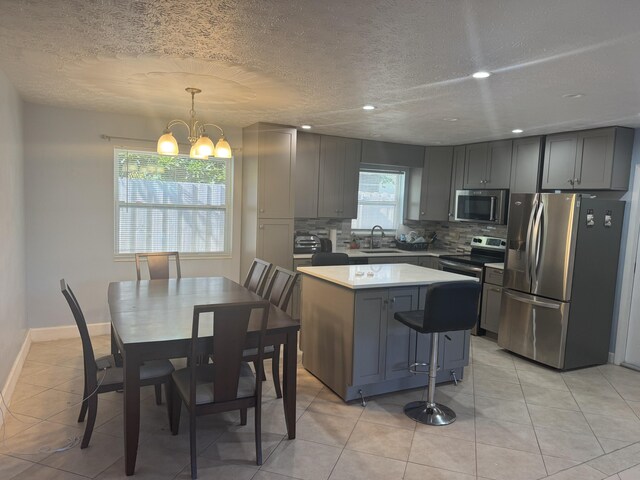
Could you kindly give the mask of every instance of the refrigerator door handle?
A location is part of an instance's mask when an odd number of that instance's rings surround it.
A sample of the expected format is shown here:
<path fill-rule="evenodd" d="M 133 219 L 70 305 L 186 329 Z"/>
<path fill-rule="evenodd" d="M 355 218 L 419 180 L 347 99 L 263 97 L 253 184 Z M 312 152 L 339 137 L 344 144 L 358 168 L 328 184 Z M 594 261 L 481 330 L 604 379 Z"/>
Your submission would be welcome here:
<path fill-rule="evenodd" d="M 538 205 L 537 195 L 536 193 L 536 198 L 534 201 L 530 216 L 528 223 L 525 244 L 525 275 L 527 279 L 530 283 L 532 282 L 531 273 L 531 253 L 532 233 L 534 220 Z"/>
<path fill-rule="evenodd" d="M 560 303 L 555 303 L 547 302 L 539 300 L 535 300 L 530 298 L 519 295 L 508 290 L 502 290 L 506 295 L 513 298 L 518 301 L 540 307 L 552 309 L 556 309 L 556 310 L 560 308 Z"/>
<path fill-rule="evenodd" d="M 532 264 L 531 272 L 532 274 L 532 285 L 531 292 L 535 291 L 537 288 L 537 279 L 539 270 L 539 266 L 541 254 L 542 237 L 541 233 L 542 221 L 544 209 L 544 203 L 541 201 L 539 202 L 533 229 L 533 235 L 535 240 L 532 241 L 533 247 L 531 252 Z"/>

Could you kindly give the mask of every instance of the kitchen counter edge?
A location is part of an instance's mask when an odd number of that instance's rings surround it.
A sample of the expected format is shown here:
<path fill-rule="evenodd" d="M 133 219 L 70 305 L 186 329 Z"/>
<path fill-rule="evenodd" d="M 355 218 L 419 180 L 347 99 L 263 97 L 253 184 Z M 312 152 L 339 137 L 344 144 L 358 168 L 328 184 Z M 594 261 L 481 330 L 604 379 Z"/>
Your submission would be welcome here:
<path fill-rule="evenodd" d="M 366 253 L 358 249 L 338 249 L 331 253 L 345 253 L 353 258 L 373 258 L 378 257 L 382 258 L 391 257 L 406 257 L 427 256 L 438 257 L 443 255 L 459 254 L 463 252 L 457 252 L 441 249 L 413 251 L 398 251 L 386 253 Z M 293 260 L 306 259 L 311 259 L 314 254 L 293 254 Z M 386 250 L 384 247 L 379 250 Z"/>

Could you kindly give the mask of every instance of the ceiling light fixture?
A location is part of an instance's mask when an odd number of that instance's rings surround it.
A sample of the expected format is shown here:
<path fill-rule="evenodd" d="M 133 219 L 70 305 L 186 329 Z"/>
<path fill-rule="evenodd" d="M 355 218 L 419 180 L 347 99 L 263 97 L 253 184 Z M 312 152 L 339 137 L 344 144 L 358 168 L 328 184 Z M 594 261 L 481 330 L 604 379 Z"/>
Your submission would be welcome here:
<path fill-rule="evenodd" d="M 191 94 L 191 106 L 189 123 L 179 119 L 171 120 L 167 125 L 163 133 L 158 140 L 157 145 L 157 152 L 162 155 L 178 155 L 179 151 L 178 144 L 171 131 L 172 127 L 179 124 L 184 125 L 188 130 L 188 139 L 191 145 L 189 156 L 193 158 L 206 159 L 211 156 L 222 158 L 231 158 L 232 152 L 229 143 L 225 140 L 222 128 L 215 124 L 211 123 L 203 123 L 195 118 L 194 98 L 196 94 L 201 93 L 201 89 L 190 87 L 184 89 Z M 221 135 L 215 146 L 213 142 L 205 130 L 205 126 L 213 126 L 220 130 Z"/>
<path fill-rule="evenodd" d="M 454 122 L 458 121 L 458 118 L 454 117 L 445 117 L 441 120 L 449 122 Z"/>
<path fill-rule="evenodd" d="M 585 96 L 585 94 L 581 93 L 570 93 L 562 95 L 563 98 L 572 99 L 576 99 L 581 98 Z"/>
<path fill-rule="evenodd" d="M 303 129 L 306 129 L 307 130 L 312 128 L 311 125 L 304 124 L 306 125 L 301 125 L 302 130 Z"/>
<path fill-rule="evenodd" d="M 367 110 L 374 110 L 376 107 L 372 105 L 364 105 L 362 108 L 362 109 Z"/>
<path fill-rule="evenodd" d="M 491 73 L 487 71 L 479 71 L 472 74 L 473 79 L 474 78 L 479 79 L 489 78 L 487 77 L 491 76 Z"/>
<path fill-rule="evenodd" d="M 512 133 L 518 134 L 523 133 L 523 130 L 521 129 L 514 129 L 513 128 Z"/>

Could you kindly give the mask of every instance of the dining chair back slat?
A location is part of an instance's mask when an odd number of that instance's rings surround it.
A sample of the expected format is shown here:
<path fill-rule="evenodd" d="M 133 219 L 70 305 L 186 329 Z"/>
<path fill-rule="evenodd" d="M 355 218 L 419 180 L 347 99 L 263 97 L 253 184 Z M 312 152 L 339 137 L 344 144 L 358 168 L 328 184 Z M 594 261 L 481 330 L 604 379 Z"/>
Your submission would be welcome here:
<path fill-rule="evenodd" d="M 66 283 L 65 279 L 61 279 L 60 284 L 61 290 L 71 310 L 81 338 L 83 354 L 83 360 L 85 376 L 87 387 L 91 390 L 95 389 L 97 384 L 97 368 L 95 355 L 84 315 L 74 294 L 70 286 Z"/>
<path fill-rule="evenodd" d="M 255 293 L 262 295 L 267 278 L 272 265 L 271 263 L 255 258 L 252 263 L 243 284 L 246 288 Z"/>
<path fill-rule="evenodd" d="M 170 278 L 170 271 L 169 260 L 173 257 L 175 259 L 176 271 L 176 278 L 181 278 L 180 262 L 179 257 L 179 252 L 175 251 L 172 252 L 135 253 L 137 280 L 141 280 L 142 278 L 140 265 L 142 260 L 146 260 L 149 273 L 149 277 L 151 280 L 158 279 L 166 279 Z"/>
<path fill-rule="evenodd" d="M 263 297 L 272 304 L 286 311 L 289 303 L 298 274 L 281 267 L 276 267 L 269 281 L 264 293 Z"/>
<path fill-rule="evenodd" d="M 254 408 L 254 429 L 257 465 L 262 465 L 261 426 L 262 383 L 261 381 L 264 340 L 268 320 L 270 304 L 265 300 L 258 301 L 194 306 L 192 334 L 189 366 L 173 374 L 173 389 L 171 423 L 172 434 L 176 435 L 179 430 L 181 408 L 183 401 L 189 412 L 191 478 L 197 478 L 197 416 L 235 410 L 240 410 L 241 426 L 247 423 L 247 408 Z M 258 350 L 259 361 L 254 375 L 247 363 L 243 361 L 243 350 L 246 344 L 248 329 L 252 317 L 259 319 Z M 207 337 L 210 333 L 201 331 L 201 315 L 213 313 L 213 339 L 207 350 L 211 349 L 215 352 L 213 364 L 202 364 L 196 361 L 202 354 L 202 335 Z"/>

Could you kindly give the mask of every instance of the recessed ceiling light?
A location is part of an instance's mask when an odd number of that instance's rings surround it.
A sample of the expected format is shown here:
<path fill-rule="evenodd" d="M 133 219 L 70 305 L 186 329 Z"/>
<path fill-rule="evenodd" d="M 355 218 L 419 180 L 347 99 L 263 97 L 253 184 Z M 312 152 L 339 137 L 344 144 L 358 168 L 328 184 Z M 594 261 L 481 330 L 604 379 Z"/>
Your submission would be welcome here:
<path fill-rule="evenodd" d="M 376 107 L 372 105 L 368 104 L 369 105 L 364 105 L 362 108 L 365 110 L 374 110 Z"/>
<path fill-rule="evenodd" d="M 311 125 L 304 124 L 306 125 L 301 125 L 302 130 L 303 129 L 306 129 L 307 130 L 312 128 Z"/>
<path fill-rule="evenodd" d="M 523 130 L 521 129 L 513 129 L 512 132 L 513 133 L 517 134 L 522 133 L 523 133 Z"/>
<path fill-rule="evenodd" d="M 478 79 L 488 78 L 491 74 L 490 72 L 486 71 L 479 71 L 472 74 L 472 77 Z"/>
<path fill-rule="evenodd" d="M 570 93 L 562 95 L 563 98 L 574 99 L 581 98 L 585 96 L 585 94 L 581 93 Z"/>
<path fill-rule="evenodd" d="M 458 118 L 454 117 L 445 117 L 441 120 L 449 122 L 454 122 L 458 121 Z"/>

